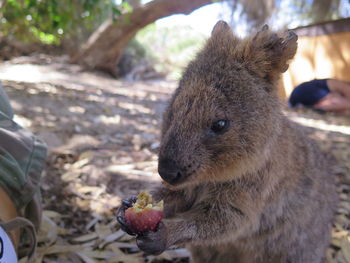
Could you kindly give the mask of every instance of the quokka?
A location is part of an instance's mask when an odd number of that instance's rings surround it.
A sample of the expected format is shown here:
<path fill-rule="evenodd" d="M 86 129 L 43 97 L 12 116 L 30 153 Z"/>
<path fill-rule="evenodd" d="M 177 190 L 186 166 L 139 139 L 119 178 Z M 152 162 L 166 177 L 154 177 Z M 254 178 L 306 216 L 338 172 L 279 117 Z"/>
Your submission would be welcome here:
<path fill-rule="evenodd" d="M 234 35 L 226 22 L 219 21 L 215 26 L 209 39 L 204 47 L 187 67 L 163 117 L 161 144 L 159 156 L 159 174 L 166 183 L 153 193 L 156 199 L 164 199 L 165 217 L 155 232 L 145 232 L 137 237 L 138 247 L 149 253 L 158 254 L 174 244 L 187 244 L 192 254 L 193 261 L 199 263 L 207 262 L 260 263 L 315 263 L 324 262 L 326 249 L 330 240 L 330 230 L 337 199 L 330 163 L 313 141 L 306 137 L 301 127 L 287 119 L 282 113 L 280 103 L 277 97 L 277 81 L 281 73 L 287 70 L 289 61 L 295 55 L 297 47 L 297 35 L 292 32 L 271 32 L 266 25 L 254 35 L 241 39 Z"/>

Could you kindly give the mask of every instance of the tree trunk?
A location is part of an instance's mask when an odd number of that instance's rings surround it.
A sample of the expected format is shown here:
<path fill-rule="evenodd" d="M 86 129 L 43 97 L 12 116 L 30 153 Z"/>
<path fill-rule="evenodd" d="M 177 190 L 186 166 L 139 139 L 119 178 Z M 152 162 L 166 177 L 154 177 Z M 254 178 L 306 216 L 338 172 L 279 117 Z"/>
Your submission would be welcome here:
<path fill-rule="evenodd" d="M 106 21 L 94 32 L 76 55 L 72 57 L 72 62 L 80 64 L 91 69 L 100 69 L 108 72 L 116 76 L 117 74 L 116 70 L 119 59 L 123 50 L 128 43 L 135 35 L 137 31 L 160 18 L 179 13 L 188 14 L 200 7 L 213 2 L 213 0 L 155 0 L 135 9 L 130 13 L 119 16 L 115 22 L 111 19 Z"/>

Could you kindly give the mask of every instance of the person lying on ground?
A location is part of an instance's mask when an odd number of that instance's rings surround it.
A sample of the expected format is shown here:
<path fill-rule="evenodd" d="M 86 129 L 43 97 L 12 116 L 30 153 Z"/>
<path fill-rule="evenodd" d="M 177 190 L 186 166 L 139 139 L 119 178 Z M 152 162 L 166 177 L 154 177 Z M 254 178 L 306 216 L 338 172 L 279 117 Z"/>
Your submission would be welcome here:
<path fill-rule="evenodd" d="M 291 108 L 296 108 L 300 106 L 312 108 L 316 110 L 329 111 L 333 112 L 342 113 L 350 109 L 350 84 L 346 82 L 335 79 L 317 79 L 302 83 L 295 88 L 292 93 L 289 99 L 289 104 Z"/>

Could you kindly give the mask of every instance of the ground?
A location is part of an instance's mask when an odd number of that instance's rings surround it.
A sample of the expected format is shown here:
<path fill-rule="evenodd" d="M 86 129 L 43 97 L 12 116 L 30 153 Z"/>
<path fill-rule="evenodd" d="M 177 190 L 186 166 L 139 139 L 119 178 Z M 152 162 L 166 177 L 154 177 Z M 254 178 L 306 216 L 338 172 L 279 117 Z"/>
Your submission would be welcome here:
<path fill-rule="evenodd" d="M 157 172 L 157 152 L 159 145 L 159 132 L 161 115 L 172 92 L 176 86 L 176 82 L 164 81 L 130 82 L 118 81 L 100 73 L 82 71 L 78 66 L 67 64 L 64 58 L 37 55 L 35 56 L 18 58 L 0 65 L 0 79 L 11 100 L 18 122 L 46 141 L 49 147 L 49 155 L 43 176 L 42 187 L 44 210 L 43 222 L 39 236 L 39 244 L 37 262 L 108 262 L 187 262 L 189 253 L 183 248 L 170 250 L 157 257 L 144 255 L 138 250 L 133 238 L 120 231 L 114 215 L 121 199 L 135 194 L 160 182 Z M 310 111 L 293 112 L 286 109 L 287 116 L 307 127 L 309 136 L 316 140 L 323 149 L 333 154 L 337 160 L 336 172 L 339 183 L 338 190 L 341 199 L 333 229 L 333 239 L 327 254 L 328 262 L 346 263 L 350 261 L 350 115 L 321 114 Z"/>

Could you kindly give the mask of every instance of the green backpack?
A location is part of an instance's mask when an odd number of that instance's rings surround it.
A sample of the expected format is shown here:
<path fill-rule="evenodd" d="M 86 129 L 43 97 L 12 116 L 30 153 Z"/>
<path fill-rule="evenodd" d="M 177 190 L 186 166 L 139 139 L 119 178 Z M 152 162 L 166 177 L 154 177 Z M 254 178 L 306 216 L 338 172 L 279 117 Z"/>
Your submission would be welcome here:
<path fill-rule="evenodd" d="M 40 226 L 42 210 L 41 206 L 40 185 L 41 173 L 44 166 L 47 153 L 47 149 L 46 145 L 29 131 L 23 128 L 13 121 L 13 112 L 8 99 L 0 83 L 0 186 L 7 194 L 15 205 L 20 216 L 8 222 L 0 222 L 0 225 L 7 233 L 17 228 L 21 228 L 20 243 L 18 251 L 19 259 L 23 256 L 33 257 L 36 246 L 36 232 Z M 22 244 L 27 244 L 30 243 L 29 247 Z"/>

